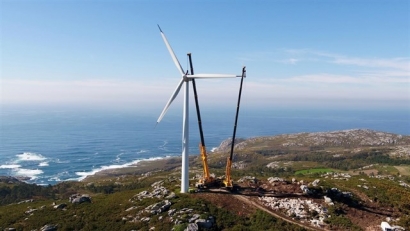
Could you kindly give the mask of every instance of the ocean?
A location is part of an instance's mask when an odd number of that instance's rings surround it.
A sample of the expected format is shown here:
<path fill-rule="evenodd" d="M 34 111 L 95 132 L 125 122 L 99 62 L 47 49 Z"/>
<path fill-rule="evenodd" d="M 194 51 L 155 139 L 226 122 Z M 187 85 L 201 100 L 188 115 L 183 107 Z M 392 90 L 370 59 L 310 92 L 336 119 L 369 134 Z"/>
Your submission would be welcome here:
<path fill-rule="evenodd" d="M 125 167 L 143 160 L 163 158 L 169 156 L 181 156 L 182 113 L 176 109 L 169 111 L 161 123 L 155 126 L 159 112 L 117 112 L 106 110 L 93 110 L 17 108 L 3 107 L 0 112 L 0 176 L 23 176 L 27 178 L 27 182 L 44 185 L 55 184 L 62 181 L 73 180 L 77 181 L 104 169 Z M 318 110 L 308 109 L 303 110 L 287 109 L 241 109 L 238 122 L 237 137 L 245 138 L 304 132 L 316 132 L 363 128 L 405 135 L 410 135 L 410 109 L 394 110 Z M 204 128 L 205 140 L 208 152 L 219 145 L 222 141 L 232 136 L 235 114 L 235 110 L 220 109 L 211 111 L 202 111 L 202 123 Z M 191 106 L 190 115 L 190 144 L 189 151 L 190 155 L 198 155 L 199 135 L 195 109 Z"/>

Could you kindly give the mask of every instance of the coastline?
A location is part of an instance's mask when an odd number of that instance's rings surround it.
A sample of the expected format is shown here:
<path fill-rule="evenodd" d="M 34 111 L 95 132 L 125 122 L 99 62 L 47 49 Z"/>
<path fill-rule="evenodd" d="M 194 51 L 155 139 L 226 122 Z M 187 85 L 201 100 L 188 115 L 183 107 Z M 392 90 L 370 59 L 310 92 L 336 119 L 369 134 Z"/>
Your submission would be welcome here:
<path fill-rule="evenodd" d="M 125 175 L 141 175 L 156 171 L 167 171 L 172 170 L 179 169 L 181 165 L 181 157 L 171 156 L 173 157 L 168 157 L 157 159 L 148 159 L 142 160 L 136 163 L 126 167 L 118 168 L 106 169 L 96 172 L 92 175 L 88 175 L 83 179 L 79 180 L 79 182 L 91 182 L 103 178 L 109 177 L 113 177 Z M 197 158 L 197 156 L 189 156 L 190 163 Z"/>

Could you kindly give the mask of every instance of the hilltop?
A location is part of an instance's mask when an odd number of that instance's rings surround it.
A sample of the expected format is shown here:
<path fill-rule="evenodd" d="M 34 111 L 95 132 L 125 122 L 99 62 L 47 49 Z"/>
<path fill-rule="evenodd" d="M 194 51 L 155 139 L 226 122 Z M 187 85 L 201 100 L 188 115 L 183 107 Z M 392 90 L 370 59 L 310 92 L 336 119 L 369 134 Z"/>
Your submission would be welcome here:
<path fill-rule="evenodd" d="M 366 129 L 353 129 L 347 130 L 325 132 L 308 133 L 286 134 L 274 136 L 257 137 L 246 139 L 240 138 L 235 140 L 235 150 L 241 150 L 247 148 L 255 149 L 279 147 L 345 147 L 349 148 L 353 147 L 370 146 L 408 145 L 410 142 L 410 137 L 396 134 L 377 131 Z M 228 151 L 230 147 L 232 139 L 224 140 L 219 147 L 214 150 L 217 152 Z"/>
<path fill-rule="evenodd" d="M 18 179 L 10 177 L 1 177 L 0 182 L 0 229 L 13 228 L 20 230 L 83 230 L 87 229 L 112 230 L 280 230 L 366 230 L 377 229 L 382 221 L 387 221 L 398 228 L 410 228 L 410 144 L 410 136 L 394 134 L 364 129 L 326 132 L 289 134 L 273 136 L 239 139 L 236 144 L 232 173 L 239 190 L 234 193 L 217 189 L 203 190 L 188 194 L 179 194 L 180 158 L 167 158 L 155 161 L 140 162 L 137 166 L 101 172 L 80 182 L 63 182 L 53 186 L 46 187 L 26 184 Z M 211 172 L 217 177 L 223 177 L 225 164 L 230 148 L 230 142 L 229 138 L 208 156 Z M 190 156 L 190 184 L 194 185 L 197 179 L 202 173 L 201 162 L 199 156 Z M 80 203 L 71 203 L 77 198 Z"/>

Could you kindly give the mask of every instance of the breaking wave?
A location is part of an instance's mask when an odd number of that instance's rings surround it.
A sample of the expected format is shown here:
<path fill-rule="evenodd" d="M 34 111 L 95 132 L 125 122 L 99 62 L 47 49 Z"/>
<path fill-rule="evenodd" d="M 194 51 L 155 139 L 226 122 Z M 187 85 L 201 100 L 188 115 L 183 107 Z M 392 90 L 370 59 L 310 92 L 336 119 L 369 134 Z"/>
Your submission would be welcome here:
<path fill-rule="evenodd" d="M 22 167 L 20 166 L 22 165 L 12 164 L 7 164 L 3 165 L 0 165 L 0 169 L 14 169 Z"/>
<path fill-rule="evenodd" d="M 15 161 L 17 162 L 28 161 L 42 161 L 48 159 L 40 154 L 29 152 L 24 152 L 24 153 L 16 155 L 19 158 Z"/>
<path fill-rule="evenodd" d="M 129 167 L 138 163 L 142 161 L 152 161 L 162 159 L 165 157 L 154 157 L 152 158 L 151 158 L 136 160 L 133 161 L 125 164 L 120 165 L 116 164 L 114 165 L 102 166 L 98 168 L 96 168 L 90 171 L 75 172 L 76 175 L 80 177 L 76 178 L 73 178 L 68 180 L 76 180 L 80 181 L 84 179 L 88 176 L 90 176 L 102 171 L 107 170 L 113 169 L 117 169 Z"/>
<path fill-rule="evenodd" d="M 21 176 L 29 177 L 32 180 L 37 178 L 37 175 L 39 175 L 43 174 L 43 171 L 39 169 L 30 169 L 18 168 L 14 170 L 16 173 L 16 175 Z"/>

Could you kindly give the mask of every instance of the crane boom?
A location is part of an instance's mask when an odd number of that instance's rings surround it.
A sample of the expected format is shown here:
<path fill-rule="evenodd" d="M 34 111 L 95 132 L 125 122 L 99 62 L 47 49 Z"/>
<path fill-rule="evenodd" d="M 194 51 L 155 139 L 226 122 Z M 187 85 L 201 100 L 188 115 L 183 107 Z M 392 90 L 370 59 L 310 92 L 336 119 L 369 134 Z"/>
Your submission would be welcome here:
<path fill-rule="evenodd" d="M 231 168 L 233 156 L 234 145 L 236 133 L 237 124 L 241 97 L 243 82 L 244 77 L 246 77 L 246 67 L 243 67 L 242 72 L 238 99 L 234 127 L 231 145 L 230 155 L 227 159 L 227 162 L 225 175 L 225 179 L 223 182 L 225 186 L 225 187 L 230 188 L 234 187 L 233 186 L 231 178 Z"/>
<path fill-rule="evenodd" d="M 202 187 L 207 184 L 212 183 L 213 179 L 210 175 L 207 159 L 207 156 L 205 142 L 203 132 L 202 124 L 199 106 L 198 97 L 196 87 L 195 79 L 192 79 L 196 109 L 199 128 L 200 136 L 201 141 L 199 145 L 200 153 L 202 161 L 203 169 L 203 176 L 199 181 L 196 186 Z M 193 65 L 192 62 L 191 53 L 187 53 L 189 58 L 191 75 L 194 75 Z"/>

